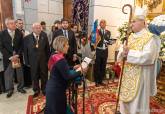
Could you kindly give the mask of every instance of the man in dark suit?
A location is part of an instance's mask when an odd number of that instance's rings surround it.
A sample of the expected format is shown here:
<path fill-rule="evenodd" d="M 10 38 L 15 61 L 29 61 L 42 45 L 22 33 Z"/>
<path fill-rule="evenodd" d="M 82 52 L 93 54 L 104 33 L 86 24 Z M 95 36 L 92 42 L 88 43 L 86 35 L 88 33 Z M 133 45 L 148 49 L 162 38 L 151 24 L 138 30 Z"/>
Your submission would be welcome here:
<path fill-rule="evenodd" d="M 77 59 L 77 46 L 74 32 L 71 30 L 69 30 L 69 24 L 68 20 L 64 19 L 61 20 L 62 28 L 63 29 L 60 29 L 54 32 L 53 35 L 52 41 L 51 45 L 56 37 L 61 35 L 67 37 L 69 40 L 69 49 L 67 55 L 66 53 L 66 58 L 69 65 L 74 66 L 74 64 Z M 54 52 L 53 48 L 52 49 Z M 51 46 L 52 48 L 52 45 Z"/>
<path fill-rule="evenodd" d="M 102 19 L 100 22 L 100 26 L 99 33 L 101 39 L 100 40 L 96 48 L 96 53 L 95 66 L 94 71 L 95 69 L 95 74 L 94 72 L 96 86 L 103 85 L 105 85 L 102 81 L 105 76 L 106 69 L 106 65 L 108 56 L 108 48 L 107 46 L 109 45 L 107 45 L 109 42 L 111 34 L 110 31 L 109 31 L 105 29 L 106 27 L 106 21 Z"/>
<path fill-rule="evenodd" d="M 0 94 L 4 92 L 5 92 L 5 86 L 4 73 L 4 69 L 3 60 L 3 56 L 0 50 Z"/>
<path fill-rule="evenodd" d="M 45 95 L 45 88 L 48 77 L 48 69 L 47 65 L 50 53 L 50 49 L 47 35 L 45 34 L 47 33 L 42 32 L 42 29 L 40 23 L 34 23 L 32 26 L 32 28 L 33 32 L 25 37 L 24 40 L 24 50 L 25 64 L 30 67 L 31 71 L 32 81 L 33 85 L 34 97 L 38 96 L 40 93 L 39 79 L 41 78 L 41 90 L 43 95 Z"/>
<path fill-rule="evenodd" d="M 16 21 L 16 25 L 17 29 L 18 29 L 22 32 L 23 36 L 24 37 L 29 34 L 30 34 L 29 31 L 25 30 L 24 27 L 24 23 L 22 19 L 17 19 Z"/>
<path fill-rule="evenodd" d="M 16 70 L 17 76 L 18 84 L 17 88 L 18 92 L 25 93 L 27 92 L 23 89 L 24 81 L 22 69 L 22 67 L 16 68 L 16 69 L 12 67 L 12 62 L 13 62 L 19 59 L 22 55 L 23 36 L 21 32 L 17 29 L 16 28 L 15 20 L 10 18 L 7 18 L 5 21 L 5 22 L 7 29 L 3 30 L 0 34 L 0 51 L 1 51 L 3 55 L 3 59 L 5 71 L 4 74 L 5 78 L 5 82 L 6 90 L 8 91 L 7 96 L 7 98 L 11 97 L 13 93 L 14 87 L 13 80 L 14 70 Z"/>
<path fill-rule="evenodd" d="M 23 64 L 22 67 L 23 67 L 24 81 L 24 87 L 28 88 L 31 87 L 32 83 L 31 79 L 30 68 L 29 67 L 25 65 L 24 58 L 24 53 L 22 59 Z M 25 30 L 24 28 L 24 24 L 22 19 L 17 19 L 16 22 L 16 26 L 19 31 L 20 29 L 20 31 L 23 35 L 23 37 L 27 36 L 29 33 L 30 35 L 29 31 Z"/>

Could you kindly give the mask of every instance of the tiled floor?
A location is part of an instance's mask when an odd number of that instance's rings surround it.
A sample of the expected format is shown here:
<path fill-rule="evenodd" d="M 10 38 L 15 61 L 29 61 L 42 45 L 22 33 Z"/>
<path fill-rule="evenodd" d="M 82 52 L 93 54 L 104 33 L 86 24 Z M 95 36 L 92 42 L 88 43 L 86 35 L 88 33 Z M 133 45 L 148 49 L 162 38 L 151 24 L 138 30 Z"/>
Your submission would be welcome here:
<path fill-rule="evenodd" d="M 29 95 L 33 94 L 33 93 L 32 89 L 26 89 L 27 93 L 26 94 L 22 94 L 16 91 L 18 90 L 15 89 L 14 93 L 11 98 L 6 98 L 6 93 L 2 94 L 0 94 L 0 114 L 26 114 L 26 109 L 27 103 L 28 99 L 27 101 Z"/>

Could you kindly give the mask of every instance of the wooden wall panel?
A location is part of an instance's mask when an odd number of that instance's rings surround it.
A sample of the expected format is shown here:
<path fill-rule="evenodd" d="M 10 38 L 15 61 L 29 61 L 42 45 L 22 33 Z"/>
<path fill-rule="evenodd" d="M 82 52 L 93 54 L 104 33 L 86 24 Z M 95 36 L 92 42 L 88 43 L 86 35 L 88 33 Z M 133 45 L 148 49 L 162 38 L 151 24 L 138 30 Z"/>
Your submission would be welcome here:
<path fill-rule="evenodd" d="M 1 4 L 1 0 L 0 1 L 0 29 L 1 31 L 3 26 L 2 24 L 3 20 L 2 22 L 2 11 Z"/>
<path fill-rule="evenodd" d="M 0 0 L 0 17 L 1 15 L 0 22 L 0 28 L 1 26 L 0 30 L 1 29 L 5 28 L 5 18 L 11 17 L 12 19 L 13 17 L 13 13 L 12 0 Z"/>
<path fill-rule="evenodd" d="M 72 0 L 63 0 L 63 4 L 64 2 L 63 7 L 63 12 L 64 10 L 63 14 L 63 17 L 70 20 L 71 22 L 72 20 Z"/>

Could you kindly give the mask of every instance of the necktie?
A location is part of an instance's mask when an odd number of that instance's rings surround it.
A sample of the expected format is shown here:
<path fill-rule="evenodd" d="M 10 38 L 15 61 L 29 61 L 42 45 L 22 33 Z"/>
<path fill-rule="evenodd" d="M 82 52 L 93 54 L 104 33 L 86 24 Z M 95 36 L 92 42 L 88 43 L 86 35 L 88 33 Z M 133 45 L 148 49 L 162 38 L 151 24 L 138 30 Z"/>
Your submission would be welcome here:
<path fill-rule="evenodd" d="M 102 34 L 104 37 L 104 30 L 102 28 Z"/>
<path fill-rule="evenodd" d="M 12 45 L 13 47 L 13 42 L 14 36 L 15 34 L 13 30 L 10 34 L 12 39 Z"/>
<path fill-rule="evenodd" d="M 39 36 L 36 36 L 36 48 L 38 48 L 39 44 Z"/>
<path fill-rule="evenodd" d="M 36 41 L 38 41 L 39 37 L 40 36 L 36 36 Z"/>
<path fill-rule="evenodd" d="M 64 36 L 67 37 L 67 32 L 68 31 L 64 30 Z"/>
<path fill-rule="evenodd" d="M 104 41 L 104 29 L 102 29 L 102 33 L 103 39 Z M 105 49 L 105 44 L 103 40 L 103 49 Z"/>
<path fill-rule="evenodd" d="M 11 32 L 11 36 L 13 40 L 14 38 L 14 32 L 15 31 Z"/>

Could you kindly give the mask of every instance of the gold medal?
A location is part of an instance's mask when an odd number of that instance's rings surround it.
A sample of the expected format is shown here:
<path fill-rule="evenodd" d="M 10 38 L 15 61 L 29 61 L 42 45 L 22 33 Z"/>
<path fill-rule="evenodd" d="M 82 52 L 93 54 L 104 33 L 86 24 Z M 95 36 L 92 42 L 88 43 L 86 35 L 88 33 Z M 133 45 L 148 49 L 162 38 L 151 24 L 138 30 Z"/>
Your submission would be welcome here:
<path fill-rule="evenodd" d="M 38 44 L 36 44 L 36 48 L 38 48 Z"/>

